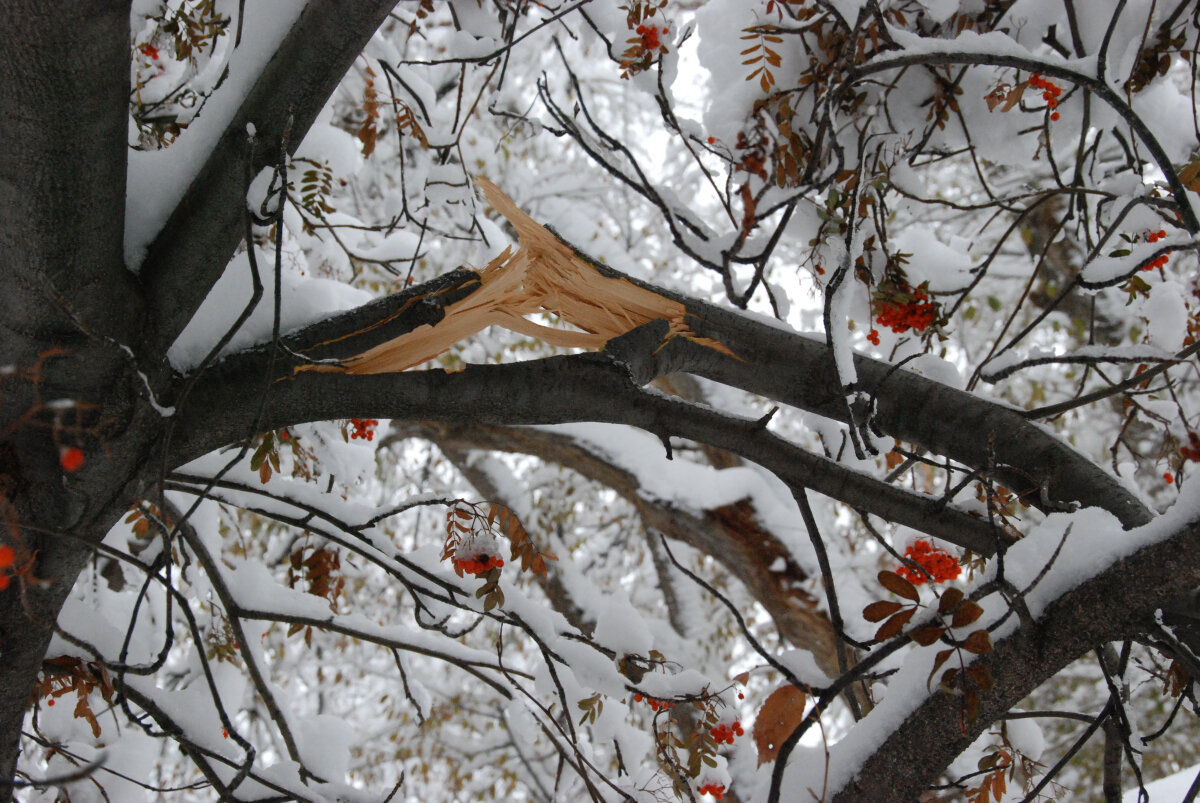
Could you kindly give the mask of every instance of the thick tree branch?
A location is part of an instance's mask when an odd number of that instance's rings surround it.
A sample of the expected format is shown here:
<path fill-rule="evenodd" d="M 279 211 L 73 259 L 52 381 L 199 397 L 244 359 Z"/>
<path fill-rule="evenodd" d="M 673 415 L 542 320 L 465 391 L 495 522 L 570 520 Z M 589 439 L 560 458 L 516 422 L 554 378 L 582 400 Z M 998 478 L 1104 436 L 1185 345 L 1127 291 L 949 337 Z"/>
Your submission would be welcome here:
<path fill-rule="evenodd" d="M 395 4 L 395 0 L 310 0 L 225 130 L 210 156 L 150 247 L 141 270 L 150 307 L 157 314 L 147 344 L 151 355 L 162 356 L 186 325 L 224 269 L 242 237 L 247 176 L 278 162 L 282 145 L 293 154 L 336 86 Z M 247 124 L 255 126 L 257 146 L 251 154 L 247 137 Z"/>
<path fill-rule="evenodd" d="M 1037 506 L 1053 509 L 1074 505 L 1103 507 L 1129 527 L 1149 520 L 1150 514 L 1143 504 L 1114 478 L 1060 440 L 1023 418 L 1021 412 L 867 357 L 857 356 L 858 387 L 876 401 L 871 422 L 885 433 L 946 456 L 1008 485 Z M 635 284 L 685 307 L 688 326 L 698 335 L 720 344 L 734 356 L 687 337 L 673 337 L 667 341 L 610 343 L 608 349 L 641 386 L 660 376 L 677 372 L 693 373 L 844 422 L 850 414 L 826 343 L 640 282 L 589 260 L 591 267 L 607 277 Z M 434 324 L 449 299 L 466 297 L 479 284 L 475 274 L 463 271 L 381 302 L 394 311 L 385 317 L 393 337 L 427 323 Z M 294 353 L 313 349 L 315 344 L 335 341 L 342 354 L 360 352 L 380 341 L 379 330 L 368 327 L 369 309 L 362 308 L 296 334 L 285 343 Z M 495 423 L 557 423 L 581 420 L 602 420 L 578 407 L 587 397 L 580 397 L 570 412 L 535 415 L 537 420 L 487 419 Z M 214 369 L 227 375 L 209 390 L 219 394 L 221 382 L 248 382 L 248 374 L 233 378 L 259 357 L 251 351 Z M 406 418 L 376 409 L 331 415 L 383 415 Z M 839 498 L 825 478 L 822 488 L 815 482 L 808 487 Z M 848 471 L 827 460 L 835 475 L 848 480 Z M 300 374 L 285 383 L 309 385 L 309 380 Z M 670 427 L 655 432 L 691 437 Z M 238 414 L 228 402 L 230 421 L 238 420 Z M 508 367 L 517 382 L 522 369 Z M 793 481 L 807 483 L 792 468 Z M 195 433 L 202 439 L 215 433 Z M 209 440 L 212 448 L 225 444 Z M 695 437 L 714 446 L 722 444 Z M 218 430 L 229 437 L 227 426 Z"/>
<path fill-rule="evenodd" d="M 1184 600 L 1200 582 L 1200 519 L 1180 525 L 1174 534 L 1138 551 L 1057 599 L 1037 621 L 996 643 L 993 651 L 977 659 L 989 669 L 996 685 L 981 694 L 981 710 L 976 720 L 965 722 L 960 697 L 940 692 L 931 695 L 882 740 L 865 762 L 856 762 L 857 774 L 830 798 L 834 801 L 916 800 L 926 786 L 932 784 L 945 766 L 995 721 L 1052 675 L 1096 645 L 1133 636 L 1153 625 L 1154 613 L 1172 600 Z M 870 716 L 862 723 L 869 727 Z"/>
<path fill-rule="evenodd" d="M 35 576 L 48 582 L 17 582 L 0 600 L 0 801 L 10 798 L 28 695 L 53 632 L 53 622 L 87 555 L 80 542 L 58 533 L 99 540 L 108 528 L 105 507 L 113 497 L 112 476 L 123 476 L 133 455 L 103 456 L 93 462 L 114 469 L 65 480 L 59 462 L 59 445 L 85 445 L 116 436 L 129 425 L 130 393 L 121 381 L 122 357 L 115 344 L 136 342 L 142 318 L 137 288 L 123 261 L 123 242 L 129 76 L 129 1 L 120 0 L 88 2 L 17 0 L 0 3 L 0 250 L 0 468 L 0 540 L 22 559 L 36 555 Z"/>
<path fill-rule="evenodd" d="M 586 421 L 627 424 L 666 438 L 673 436 L 709 443 L 757 462 L 794 487 L 805 487 L 984 554 L 992 554 L 1001 534 L 983 519 L 972 517 L 941 501 L 881 482 L 827 458 L 803 450 L 767 431 L 763 422 L 739 419 L 641 389 L 635 382 L 628 363 L 613 355 L 628 351 L 635 339 L 643 342 L 631 352 L 648 353 L 666 329 L 666 322 L 656 322 L 612 342 L 608 354 L 588 353 L 499 366 L 470 366 L 456 374 L 439 370 L 367 375 L 305 372 L 274 382 L 264 401 L 260 426 L 267 430 L 314 420 L 351 417 L 425 418 L 447 423 L 544 424 Z M 256 413 L 244 404 L 246 389 L 258 386 L 267 362 L 265 349 L 256 349 L 212 367 L 201 380 L 186 411 L 182 411 L 170 461 L 174 466 L 248 435 Z"/>
<path fill-rule="evenodd" d="M 1029 425 L 1019 410 L 992 402 L 868 357 L 856 354 L 857 388 L 871 395 L 876 404 L 871 423 L 881 431 L 899 440 L 912 442 L 1002 481 L 1038 507 L 1095 506 L 1111 511 L 1128 527 L 1147 522 L 1151 516 L 1147 508 L 1112 476 L 1045 430 Z M 785 331 L 772 329 L 747 317 L 688 299 L 689 322 L 697 333 L 720 341 L 737 355 L 736 359 L 682 338 L 675 338 L 653 356 L 659 372 L 686 371 L 847 423 L 849 412 L 833 364 L 832 351 L 821 341 Z"/>

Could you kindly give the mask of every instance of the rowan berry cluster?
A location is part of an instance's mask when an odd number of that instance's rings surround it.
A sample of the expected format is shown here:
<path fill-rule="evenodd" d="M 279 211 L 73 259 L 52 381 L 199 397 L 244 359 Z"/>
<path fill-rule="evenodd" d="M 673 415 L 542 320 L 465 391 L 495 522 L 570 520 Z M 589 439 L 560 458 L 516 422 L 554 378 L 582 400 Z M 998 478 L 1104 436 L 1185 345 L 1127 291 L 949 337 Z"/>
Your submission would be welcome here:
<path fill-rule="evenodd" d="M 1167 255 L 1160 255 L 1142 267 L 1142 271 L 1150 271 L 1155 269 L 1164 267 L 1167 263 L 1169 259 Z M 1152 232 L 1146 236 L 1147 243 L 1154 243 L 1166 237 L 1166 231 L 1161 229 L 1156 232 Z"/>
<path fill-rule="evenodd" d="M 15 550 L 10 546 L 4 545 L 0 547 L 0 573 L 0 591 L 5 589 L 10 585 L 11 577 L 8 571 L 14 567 L 15 563 Z"/>
<path fill-rule="evenodd" d="M 937 321 L 938 315 L 935 304 L 931 302 L 925 285 L 915 288 L 904 287 L 898 294 L 885 297 L 877 296 L 875 301 L 876 321 L 882 326 L 887 326 L 897 333 L 902 333 L 911 328 L 916 331 L 923 331 Z M 878 333 L 874 329 L 867 337 L 873 344 L 878 345 Z"/>
<path fill-rule="evenodd" d="M 709 794 L 717 800 L 722 800 L 725 792 L 725 788 L 724 785 L 714 783 L 710 783 L 696 789 L 700 795 Z"/>
<path fill-rule="evenodd" d="M 674 704 L 670 701 L 662 700 L 658 700 L 651 698 L 644 698 L 642 694 L 638 693 L 634 697 L 635 702 L 641 702 L 644 700 L 653 711 L 665 710 L 670 708 Z"/>
<path fill-rule="evenodd" d="M 921 585 L 928 582 L 930 576 L 935 583 L 957 579 L 962 571 L 956 559 L 944 550 L 933 547 L 929 541 L 917 540 L 906 548 L 905 557 L 919 565 L 925 572 L 904 564 L 900 565 L 896 571 L 902 577 L 915 585 Z"/>
<path fill-rule="evenodd" d="M 475 575 L 485 574 L 492 569 L 503 567 L 504 560 L 494 555 L 484 555 L 471 558 L 455 558 L 451 561 L 455 569 L 468 574 Z"/>
<path fill-rule="evenodd" d="M 740 736 L 744 735 L 744 731 L 738 720 L 731 723 L 725 723 L 719 724 L 711 728 L 710 732 L 714 740 L 719 744 L 723 743 L 732 745 L 736 736 Z"/>
<path fill-rule="evenodd" d="M 641 45 L 646 50 L 655 50 L 661 47 L 660 35 L 664 35 L 669 33 L 669 28 L 664 27 L 660 29 L 656 26 L 652 25 L 640 24 L 635 30 L 637 34 L 641 37 Z"/>
<path fill-rule="evenodd" d="M 868 341 L 877 346 L 880 344 L 880 335 L 878 329 L 872 328 L 868 333 L 866 337 Z"/>
<path fill-rule="evenodd" d="M 373 440 L 375 433 L 373 428 L 378 425 L 379 421 L 375 419 L 370 419 L 352 418 L 349 423 L 353 428 L 350 434 L 350 439 L 363 439 L 369 441 Z"/>
<path fill-rule="evenodd" d="M 1029 85 L 1037 89 L 1043 90 L 1042 97 L 1046 102 L 1048 107 L 1052 110 L 1056 108 L 1058 104 L 1058 98 L 1061 94 L 1062 90 L 1059 86 L 1035 73 L 1030 76 L 1029 81 Z M 1050 116 L 1051 121 L 1057 121 L 1060 116 L 1058 112 L 1054 111 Z"/>

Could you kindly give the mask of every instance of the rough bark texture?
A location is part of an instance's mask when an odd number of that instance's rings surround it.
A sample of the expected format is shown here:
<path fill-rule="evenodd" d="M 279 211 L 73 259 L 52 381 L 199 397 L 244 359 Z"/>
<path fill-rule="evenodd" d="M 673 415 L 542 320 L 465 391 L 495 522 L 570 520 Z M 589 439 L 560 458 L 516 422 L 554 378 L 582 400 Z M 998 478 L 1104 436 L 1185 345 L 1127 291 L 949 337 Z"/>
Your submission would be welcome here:
<path fill-rule="evenodd" d="M 395 5 L 394 0 L 317 0 L 309 2 L 239 109 L 206 162 L 147 253 L 142 269 L 148 301 L 157 314 L 149 346 L 163 355 L 194 314 L 242 240 L 247 179 L 268 166 L 278 164 L 282 149 L 294 154 L 327 99 L 369 39 Z M 246 134 L 247 124 L 254 124 L 257 143 L 252 153 Z"/>
<path fill-rule="evenodd" d="M 3 308 L 0 335 L 0 365 L 10 367 L 0 379 L 0 490 L 4 530 L 0 538 L 14 547 L 20 559 L 39 556 L 33 573 L 0 597 L 0 799 L 10 795 L 21 724 L 32 682 L 39 668 L 60 606 L 87 554 L 72 538 L 94 538 L 108 528 L 101 516 L 115 492 L 112 484 L 90 472 L 66 481 L 57 461 L 59 446 L 89 446 L 125 430 L 132 414 L 125 365 L 113 342 L 137 342 L 140 304 L 122 258 L 128 70 L 128 1 L 0 3 L 0 185 L 0 297 Z M 96 463 L 127 473 L 129 455 L 98 456 Z M 45 584 L 31 582 L 34 576 L 50 580 Z M 64 399 L 55 409 L 46 403 Z"/>

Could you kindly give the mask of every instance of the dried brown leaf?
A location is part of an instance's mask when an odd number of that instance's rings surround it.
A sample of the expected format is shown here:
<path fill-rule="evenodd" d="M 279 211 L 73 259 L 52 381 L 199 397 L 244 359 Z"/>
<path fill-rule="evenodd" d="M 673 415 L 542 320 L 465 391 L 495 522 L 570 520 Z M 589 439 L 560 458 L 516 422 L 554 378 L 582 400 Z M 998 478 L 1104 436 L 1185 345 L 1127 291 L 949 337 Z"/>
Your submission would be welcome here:
<path fill-rule="evenodd" d="M 938 640 L 946 632 L 943 627 L 936 625 L 929 625 L 917 629 L 910 634 L 912 639 L 921 646 L 929 646 Z"/>
<path fill-rule="evenodd" d="M 758 765 L 775 760 L 784 741 L 792 734 L 803 719 L 804 714 L 805 692 L 789 684 L 776 689 L 766 700 L 757 715 L 754 727 L 753 734 L 758 753 Z"/>
<path fill-rule="evenodd" d="M 945 590 L 942 594 L 939 603 L 938 612 L 944 615 L 949 613 L 955 609 L 963 599 L 964 595 L 960 589 L 951 587 Z"/>
<path fill-rule="evenodd" d="M 967 668 L 967 673 L 981 690 L 987 691 L 993 686 L 994 682 L 988 667 L 982 664 L 976 663 Z"/>
<path fill-rule="evenodd" d="M 1000 111 L 1006 112 L 1012 109 L 1019 103 L 1028 84 L 1022 83 L 1015 87 L 1009 92 L 1006 100 Z"/>
<path fill-rule="evenodd" d="M 916 608 L 909 608 L 896 614 L 886 621 L 877 631 L 875 635 L 876 640 L 881 642 L 889 639 L 899 634 L 903 628 L 916 612 Z"/>
<path fill-rule="evenodd" d="M 962 648 L 970 652 L 977 654 L 981 654 L 989 652 L 993 649 L 989 634 L 985 628 L 972 632 L 962 644 Z"/>
<path fill-rule="evenodd" d="M 961 605 L 955 612 L 952 618 L 952 627 L 957 628 L 965 626 L 975 622 L 982 615 L 983 610 L 977 603 L 968 600 Z"/>
<path fill-rule="evenodd" d="M 910 582 L 894 572 L 885 570 L 878 573 L 878 581 L 884 588 L 899 596 L 915 602 L 919 602 L 919 594 L 915 586 Z"/>
<path fill-rule="evenodd" d="M 902 603 L 894 601 L 877 601 L 866 606 L 863 611 L 863 618 L 870 622 L 878 622 L 883 620 L 895 613 L 905 606 Z"/>
<path fill-rule="evenodd" d="M 929 674 L 927 681 L 928 688 L 933 676 L 938 670 L 955 651 L 951 648 L 939 651 L 935 657 L 935 662 Z M 944 675 L 942 681 L 946 683 Z"/>

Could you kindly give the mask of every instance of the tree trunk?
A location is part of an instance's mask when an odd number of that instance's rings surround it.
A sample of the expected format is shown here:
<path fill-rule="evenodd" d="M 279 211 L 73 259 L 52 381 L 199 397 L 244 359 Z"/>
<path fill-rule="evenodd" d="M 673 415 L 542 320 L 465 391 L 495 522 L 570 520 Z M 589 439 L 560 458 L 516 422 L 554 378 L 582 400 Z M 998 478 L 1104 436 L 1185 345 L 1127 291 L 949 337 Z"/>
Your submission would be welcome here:
<path fill-rule="evenodd" d="M 118 344 L 136 343 L 142 319 L 134 281 L 123 265 L 123 234 L 129 59 L 129 0 L 60 1 L 14 0 L 0 4 L 0 159 L 0 294 L 4 301 L 4 330 L 0 335 L 0 505 L 5 525 L 0 540 L 14 549 L 19 573 L 0 595 L 0 799 L 10 797 L 24 712 L 59 610 L 88 554 L 85 543 L 101 538 L 137 456 L 109 446 L 125 438 L 134 419 L 127 368 Z M 77 473 L 67 473 L 60 464 L 60 449 L 80 448 L 86 462 Z"/>

